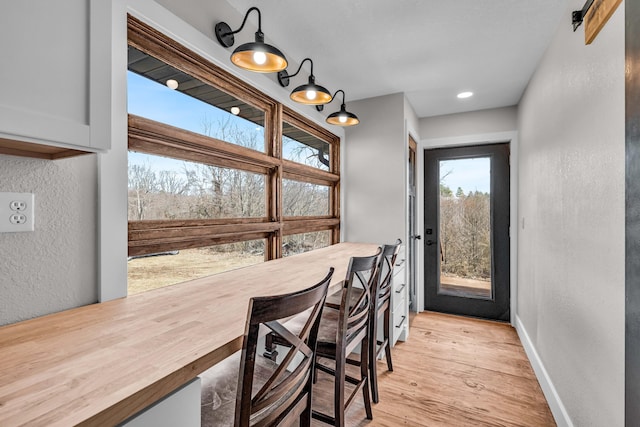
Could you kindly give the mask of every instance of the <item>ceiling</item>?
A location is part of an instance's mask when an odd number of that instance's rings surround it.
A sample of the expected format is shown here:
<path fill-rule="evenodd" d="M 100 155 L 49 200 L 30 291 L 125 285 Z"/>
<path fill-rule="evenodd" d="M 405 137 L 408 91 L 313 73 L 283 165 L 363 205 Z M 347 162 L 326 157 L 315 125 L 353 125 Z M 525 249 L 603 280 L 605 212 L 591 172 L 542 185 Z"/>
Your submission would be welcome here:
<path fill-rule="evenodd" d="M 347 105 L 350 101 L 403 92 L 419 117 L 424 117 L 516 105 L 558 25 L 570 25 L 570 14 L 567 10 L 567 0 L 298 0 L 235 0 L 229 3 L 242 15 L 256 3 L 262 14 L 262 29 L 267 39 L 284 52 L 294 67 L 287 70 L 293 73 L 302 59 L 309 57 L 313 60 L 316 82 L 334 91 L 342 88 L 346 93 Z M 475 96 L 462 100 L 455 97 L 461 91 L 473 91 Z M 236 37 L 241 42 L 252 41 L 252 34 L 243 32 Z M 251 13 L 249 20 L 257 23 L 257 14 Z M 307 62 L 303 69 L 310 70 Z"/>

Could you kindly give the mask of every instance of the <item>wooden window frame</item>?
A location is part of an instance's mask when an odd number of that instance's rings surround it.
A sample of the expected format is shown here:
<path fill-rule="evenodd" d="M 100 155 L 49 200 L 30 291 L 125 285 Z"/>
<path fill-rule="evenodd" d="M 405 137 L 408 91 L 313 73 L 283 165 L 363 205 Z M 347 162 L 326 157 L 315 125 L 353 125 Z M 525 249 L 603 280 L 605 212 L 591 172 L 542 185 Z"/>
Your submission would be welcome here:
<path fill-rule="evenodd" d="M 329 186 L 329 215 L 323 216 L 284 217 L 284 235 L 288 235 L 328 230 L 332 231 L 331 244 L 339 242 L 340 236 L 340 143 L 339 138 L 323 128 L 312 125 L 299 114 L 288 107 L 284 107 L 282 120 L 315 137 L 330 144 L 330 166 L 328 172 L 323 170 L 284 159 L 282 162 L 283 166 L 283 178 L 315 184 Z"/>
<path fill-rule="evenodd" d="M 128 116 L 128 142 L 130 150 L 265 175 L 266 208 L 264 217 L 185 220 L 141 220 L 128 222 L 128 255 L 133 256 L 173 250 L 194 248 L 266 238 L 265 261 L 282 257 L 282 236 L 321 231 L 331 231 L 331 245 L 340 242 L 340 138 L 328 131 L 311 123 L 299 114 L 277 102 L 260 91 L 221 69 L 177 42 L 132 16 L 128 15 L 128 44 L 152 56 L 265 112 L 265 153 L 133 115 Z M 330 190 L 329 215 L 302 217 L 284 217 L 282 205 L 282 179 L 287 179 L 328 186 Z M 328 143 L 331 147 L 329 172 L 282 158 L 282 125 L 284 121 Z"/>

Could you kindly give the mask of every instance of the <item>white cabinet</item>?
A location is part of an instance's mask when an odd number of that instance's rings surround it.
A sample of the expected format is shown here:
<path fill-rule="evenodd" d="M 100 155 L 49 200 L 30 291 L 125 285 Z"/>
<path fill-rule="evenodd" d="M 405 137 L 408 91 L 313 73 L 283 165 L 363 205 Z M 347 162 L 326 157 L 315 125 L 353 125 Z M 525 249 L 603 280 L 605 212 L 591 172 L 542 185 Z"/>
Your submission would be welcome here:
<path fill-rule="evenodd" d="M 0 153 L 17 154 L 9 150 L 22 150 L 46 153 L 76 150 L 87 152 L 105 151 L 110 147 L 111 51 L 111 12 L 109 0 L 70 0 L 58 1 L 22 0 L 4 3 L 0 17 L 0 55 L 3 64 L 0 70 Z"/>
<path fill-rule="evenodd" d="M 394 270 L 392 290 L 392 297 L 391 301 L 392 307 L 391 317 L 392 321 L 391 330 L 392 346 L 399 340 L 404 341 L 407 339 L 409 331 L 408 304 L 408 294 L 406 260 L 404 246 L 403 244 L 396 260 Z"/>

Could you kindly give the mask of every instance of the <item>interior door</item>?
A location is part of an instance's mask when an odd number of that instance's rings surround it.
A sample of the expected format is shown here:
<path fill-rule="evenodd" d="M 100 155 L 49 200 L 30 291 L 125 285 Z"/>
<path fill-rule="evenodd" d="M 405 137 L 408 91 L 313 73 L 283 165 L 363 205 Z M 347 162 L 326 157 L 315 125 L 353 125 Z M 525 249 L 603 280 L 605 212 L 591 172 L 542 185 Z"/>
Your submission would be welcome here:
<path fill-rule="evenodd" d="M 412 311 L 417 311 L 416 296 L 417 259 L 416 254 L 416 241 L 420 240 L 421 236 L 416 234 L 417 216 L 416 193 L 416 162 L 417 144 L 413 138 L 409 137 L 408 176 L 408 229 L 409 240 L 406 246 L 408 251 L 407 257 L 409 273 L 408 277 L 409 285 L 409 309 Z"/>
<path fill-rule="evenodd" d="M 509 215 L 509 144 L 503 143 L 468 147 L 425 150 L 424 203 L 425 309 L 430 310 L 497 320 L 509 321 L 510 311 Z"/>

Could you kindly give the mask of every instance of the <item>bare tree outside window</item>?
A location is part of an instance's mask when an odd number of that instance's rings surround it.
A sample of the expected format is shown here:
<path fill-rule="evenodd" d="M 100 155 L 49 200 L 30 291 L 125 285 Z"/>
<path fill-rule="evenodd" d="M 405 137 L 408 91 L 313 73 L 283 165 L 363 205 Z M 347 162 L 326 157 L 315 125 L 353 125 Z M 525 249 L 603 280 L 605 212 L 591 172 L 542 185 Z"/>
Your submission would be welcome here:
<path fill-rule="evenodd" d="M 321 232 L 302 233 L 293 235 L 285 236 L 283 240 L 283 256 L 289 256 L 328 246 L 330 243 L 330 231 L 319 231 Z"/>
<path fill-rule="evenodd" d="M 491 297 L 491 268 L 492 264 L 491 239 L 491 198 L 489 192 L 480 190 L 466 191 L 459 185 L 455 190 L 449 187 L 448 182 L 466 182 L 466 185 L 477 185 L 467 175 L 483 179 L 490 174 L 489 158 L 477 158 L 440 161 L 440 195 L 439 206 L 440 228 L 439 232 L 441 277 L 440 284 L 441 290 L 456 292 L 456 287 L 469 287 L 482 289 L 476 293 L 485 297 Z M 476 165 L 472 166 L 475 159 Z"/>
<path fill-rule="evenodd" d="M 440 232 L 442 273 L 468 278 L 490 279 L 491 269 L 490 234 L 490 197 L 488 193 L 477 192 L 469 192 L 466 196 L 464 193 L 454 196 L 446 186 L 441 192 L 440 204 L 441 214 L 441 228 Z"/>

